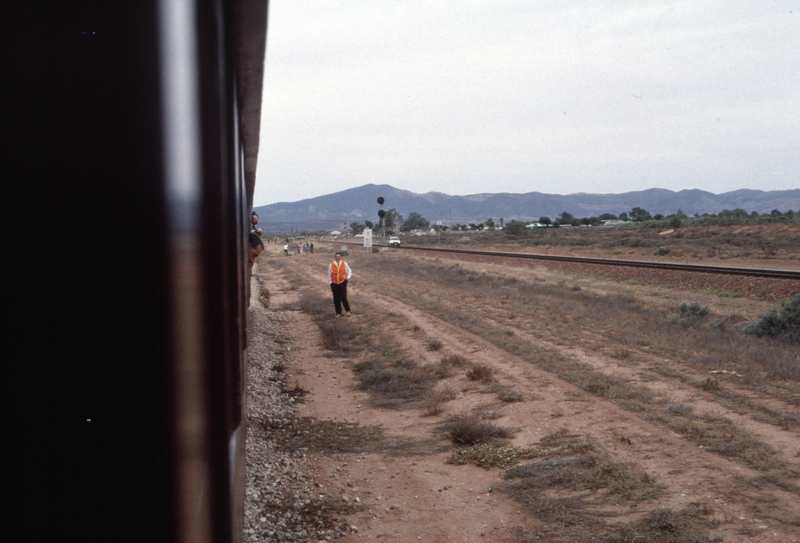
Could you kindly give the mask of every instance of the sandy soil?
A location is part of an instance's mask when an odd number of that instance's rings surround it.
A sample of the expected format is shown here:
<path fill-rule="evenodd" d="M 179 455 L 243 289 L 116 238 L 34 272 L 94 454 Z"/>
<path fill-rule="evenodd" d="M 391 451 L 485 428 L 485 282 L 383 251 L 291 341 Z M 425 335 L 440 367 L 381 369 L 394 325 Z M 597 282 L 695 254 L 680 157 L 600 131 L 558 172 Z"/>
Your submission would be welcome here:
<path fill-rule="evenodd" d="M 349 293 L 354 315 L 350 321 L 375 323 L 374 334 L 391 334 L 417 362 L 434 364 L 444 352 L 461 354 L 495 369 L 495 382 L 523 392 L 522 402 L 503 404 L 485 386 L 469 381 L 462 372 L 448 379 L 446 384 L 458 393 L 442 415 L 427 416 L 421 405 L 410 404 L 398 409 L 374 408 L 367 393 L 356 389 L 352 368 L 356 361 L 324 350 L 318 327 L 309 316 L 291 309 L 306 288 L 329 294 L 323 275 L 330 255 L 313 255 L 280 257 L 279 247 L 270 245 L 255 270 L 271 292 L 271 307 L 284 307 L 291 317 L 293 359 L 287 370 L 291 381 L 309 392 L 297 407 L 298 415 L 383 429 L 383 443 L 360 452 L 324 454 L 310 450 L 320 472 L 319 489 L 357 507 L 348 520 L 352 530 L 341 541 L 376 539 L 391 541 L 519 541 L 525 535 L 543 541 L 559 536 L 559 528 L 544 524 L 504 493 L 496 490 L 503 480 L 504 470 L 445 464 L 454 448 L 438 428 L 448 415 L 478 408 L 495 411 L 493 423 L 518 430 L 510 445 L 534 447 L 542 437 L 561 429 L 599 439 L 617 461 L 633 463 L 666 489 L 656 501 L 628 504 L 618 513 L 622 521 L 637 518 L 656 508 L 680 509 L 700 504 L 709 510 L 708 522 L 715 527 L 710 534 L 727 542 L 797 541 L 800 530 L 800 494 L 795 491 L 749 483 L 763 474 L 748 465 L 704 451 L 678 435 L 560 379 L 478 337 L 391 295 L 383 280 L 359 269 L 358 262 L 373 255 L 357 251 L 348 258 L 356 274 Z M 692 401 L 696 411 L 708 411 L 736 421 L 775 448 L 784 463 L 800 474 L 800 432 L 761 422 L 729 405 L 721 404 L 681 379 L 652 378 L 652 367 L 670 362 L 641 349 L 621 359 L 609 355 L 616 347 L 598 330 L 576 330 L 564 325 L 563 335 L 544 336 L 532 330 L 527 337 L 532 343 L 554 349 L 602 371 L 648 387 L 679 402 Z M 497 310 L 492 300 L 472 300 L 475 312 L 492 319 Z M 425 348 L 424 337 L 440 340 L 443 348 L 435 353 Z M 268 273 L 272 259 L 281 259 L 287 274 Z M 288 279 L 301 276 L 307 286 L 296 288 Z M 460 265 L 486 269 L 486 263 L 462 261 Z M 752 392 L 752 401 L 774 401 Z M 707 375 L 699 372 L 687 377 L 702 381 Z"/>

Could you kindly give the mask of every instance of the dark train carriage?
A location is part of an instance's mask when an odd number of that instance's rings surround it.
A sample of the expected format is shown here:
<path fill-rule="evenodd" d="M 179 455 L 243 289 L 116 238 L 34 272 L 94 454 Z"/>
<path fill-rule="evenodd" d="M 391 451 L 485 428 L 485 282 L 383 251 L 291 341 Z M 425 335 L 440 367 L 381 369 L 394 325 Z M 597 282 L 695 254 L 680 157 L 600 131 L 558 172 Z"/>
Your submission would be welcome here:
<path fill-rule="evenodd" d="M 0 531 L 2 541 L 187 541 L 239 541 L 241 536 L 244 465 L 244 377 L 248 284 L 245 244 L 255 176 L 267 15 L 266 0 L 146 0 L 139 2 L 78 1 L 57 3 L 13 2 L 3 17 L 2 193 L 4 282 L 2 385 L 3 456 L 1 485 L 4 501 Z"/>

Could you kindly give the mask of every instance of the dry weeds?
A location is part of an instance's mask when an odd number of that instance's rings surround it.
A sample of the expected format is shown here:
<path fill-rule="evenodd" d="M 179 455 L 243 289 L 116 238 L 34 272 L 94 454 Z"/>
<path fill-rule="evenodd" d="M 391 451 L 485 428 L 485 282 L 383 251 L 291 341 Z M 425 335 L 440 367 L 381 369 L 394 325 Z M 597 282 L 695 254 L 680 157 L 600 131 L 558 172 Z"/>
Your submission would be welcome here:
<path fill-rule="evenodd" d="M 504 428 L 484 420 L 478 415 L 466 413 L 462 413 L 449 418 L 442 426 L 443 430 L 449 435 L 451 440 L 454 444 L 467 446 L 474 445 L 481 443 L 494 445 L 502 443 L 513 436 L 513 431 L 507 428 Z"/>
<path fill-rule="evenodd" d="M 694 325 L 677 334 L 669 332 L 668 312 L 648 307 L 630 295 L 600 295 L 585 291 L 576 292 L 556 285 L 526 282 L 513 277 L 469 273 L 460 268 L 445 269 L 426 262 L 418 262 L 413 266 L 399 266 L 400 270 L 413 269 L 417 279 L 438 282 L 441 288 L 458 288 L 461 297 L 477 294 L 501 298 L 514 307 L 516 313 L 540 322 L 538 310 L 543 305 L 562 308 L 570 314 L 570 326 L 588 327 L 601 326 L 606 337 L 627 349 L 642 348 L 683 364 L 703 369 L 723 367 L 747 372 L 746 377 L 736 381 L 735 386 L 763 389 L 766 382 L 793 395 L 800 392 L 800 382 L 769 379 L 777 375 L 791 376 L 798 360 L 797 353 L 781 343 L 752 337 L 739 330 L 716 330 Z M 758 469 L 770 470 L 776 468 L 774 452 L 754 436 L 730 423 L 721 424 L 718 430 L 698 417 L 676 419 L 665 412 L 669 401 L 653 393 L 648 387 L 634 384 L 626 379 L 609 375 L 551 350 L 538 346 L 523 335 L 504 334 L 505 327 L 445 302 L 449 297 L 441 296 L 436 299 L 419 297 L 414 301 L 425 310 L 482 337 L 505 351 L 528 360 L 537 366 L 645 418 L 679 432 L 693 443 L 723 456 L 739 459 Z M 769 416 L 743 400 L 740 405 L 751 406 L 752 413 L 779 426 L 794 424 L 790 417 Z M 687 304 L 683 312 L 688 316 L 704 316 L 706 312 L 700 304 Z M 708 392 L 720 394 L 722 387 L 710 376 L 701 388 Z M 734 402 L 737 395 L 729 389 L 726 394 Z M 616 317 L 611 321 L 605 317 L 612 314 Z"/>
<path fill-rule="evenodd" d="M 490 382 L 493 380 L 493 375 L 494 371 L 492 367 L 484 364 L 472 364 L 466 373 L 466 377 L 471 381 Z"/>

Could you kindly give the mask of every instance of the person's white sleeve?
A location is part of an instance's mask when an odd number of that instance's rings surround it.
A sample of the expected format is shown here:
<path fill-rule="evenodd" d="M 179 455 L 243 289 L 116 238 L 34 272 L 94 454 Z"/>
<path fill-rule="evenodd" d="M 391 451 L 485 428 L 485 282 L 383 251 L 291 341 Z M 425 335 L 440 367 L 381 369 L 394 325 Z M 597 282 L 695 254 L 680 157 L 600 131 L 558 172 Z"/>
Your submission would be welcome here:
<path fill-rule="evenodd" d="M 332 267 L 329 263 L 329 265 L 327 269 L 327 281 L 331 284 L 333 283 L 332 278 Z"/>
<path fill-rule="evenodd" d="M 352 273 L 351 269 L 347 263 L 345 263 L 346 269 L 347 278 L 349 281 L 350 277 L 351 279 Z"/>

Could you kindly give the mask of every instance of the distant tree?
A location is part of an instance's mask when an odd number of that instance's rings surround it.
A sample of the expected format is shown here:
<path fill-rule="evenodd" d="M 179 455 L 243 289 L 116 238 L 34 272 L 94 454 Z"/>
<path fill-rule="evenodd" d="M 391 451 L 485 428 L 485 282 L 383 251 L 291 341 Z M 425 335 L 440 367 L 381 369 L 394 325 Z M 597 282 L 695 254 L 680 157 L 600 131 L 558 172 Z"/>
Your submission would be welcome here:
<path fill-rule="evenodd" d="M 486 220 L 484 224 L 485 224 L 486 228 L 494 230 L 493 229 L 495 228 L 495 224 L 492 218 L 490 218 Z"/>
<path fill-rule="evenodd" d="M 417 212 L 411 212 L 406 220 L 402 224 L 400 230 L 404 232 L 408 232 L 414 230 L 426 230 L 430 224 L 428 220 L 421 216 L 421 214 Z"/>
<path fill-rule="evenodd" d="M 646 221 L 652 218 L 650 213 L 644 209 L 640 207 L 634 207 L 630 212 L 630 216 L 631 220 L 638 222 Z"/>
<path fill-rule="evenodd" d="M 662 214 L 658 213 L 654 215 L 653 214 L 653 219 L 656 220 L 662 220 L 666 217 Z"/>
<path fill-rule="evenodd" d="M 523 235 L 527 232 L 525 223 L 520 221 L 512 220 L 506 224 L 504 228 L 504 232 L 510 235 L 514 236 L 518 236 Z"/>
<path fill-rule="evenodd" d="M 366 228 L 373 229 L 374 227 L 374 226 L 373 222 L 369 220 L 365 220 L 365 224 L 364 222 Z"/>
<path fill-rule="evenodd" d="M 552 219 L 548 216 L 541 216 L 538 222 L 546 226 L 548 226 L 552 224 Z"/>
<path fill-rule="evenodd" d="M 580 219 L 576 218 L 574 218 L 568 223 L 572 226 L 576 226 L 575 227 L 581 226 L 582 223 Z"/>
<path fill-rule="evenodd" d="M 350 224 L 350 228 L 352 229 L 354 235 L 359 234 L 361 234 L 365 229 L 365 225 L 356 222 Z"/>
<path fill-rule="evenodd" d="M 468 225 L 470 230 L 474 230 L 473 231 L 478 229 L 478 227 L 477 225 L 473 223 L 469 223 L 469 225 Z"/>
<path fill-rule="evenodd" d="M 774 217 L 778 217 L 782 215 L 782 213 L 777 209 L 773 209 L 770 214 L 770 215 Z"/>
<path fill-rule="evenodd" d="M 484 230 L 486 227 L 485 223 L 480 223 L 477 225 L 477 229 L 482 230 Z"/>
<path fill-rule="evenodd" d="M 387 210 L 384 219 L 384 224 L 386 228 L 392 229 L 404 223 L 403 216 L 394 208 Z"/>
<path fill-rule="evenodd" d="M 501 228 L 505 227 L 504 226 L 504 219 L 501 217 L 499 220 L 500 229 Z"/>
<path fill-rule="evenodd" d="M 561 223 L 570 223 L 575 217 L 571 214 L 565 211 L 560 214 L 559 218 Z"/>
<path fill-rule="evenodd" d="M 628 221 L 629 219 L 628 214 L 625 212 L 623 212 L 619 214 L 618 218 L 619 220 Z"/>
<path fill-rule="evenodd" d="M 617 216 L 613 214 L 609 213 L 604 213 L 599 216 L 600 221 L 611 220 L 616 220 Z"/>

